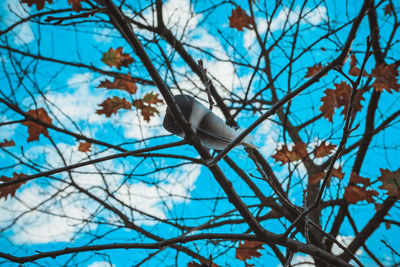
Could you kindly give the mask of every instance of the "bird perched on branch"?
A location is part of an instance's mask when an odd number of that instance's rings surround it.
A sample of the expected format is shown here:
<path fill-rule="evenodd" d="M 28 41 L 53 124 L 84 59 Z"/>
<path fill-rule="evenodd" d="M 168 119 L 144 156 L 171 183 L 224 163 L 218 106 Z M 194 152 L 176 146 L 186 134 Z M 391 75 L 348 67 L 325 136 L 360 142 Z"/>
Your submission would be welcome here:
<path fill-rule="evenodd" d="M 203 146 L 216 150 L 222 150 L 244 130 L 242 129 L 234 129 L 225 124 L 223 120 L 202 104 L 191 96 L 183 94 L 174 96 L 174 98 L 176 103 L 182 112 L 185 118 L 190 124 L 193 130 L 200 140 Z M 167 108 L 165 117 L 163 123 L 164 128 L 171 133 L 184 138 L 184 133 L 178 125 L 177 125 L 169 108 Z M 243 146 L 256 147 L 250 143 L 248 135 L 241 143 Z"/>

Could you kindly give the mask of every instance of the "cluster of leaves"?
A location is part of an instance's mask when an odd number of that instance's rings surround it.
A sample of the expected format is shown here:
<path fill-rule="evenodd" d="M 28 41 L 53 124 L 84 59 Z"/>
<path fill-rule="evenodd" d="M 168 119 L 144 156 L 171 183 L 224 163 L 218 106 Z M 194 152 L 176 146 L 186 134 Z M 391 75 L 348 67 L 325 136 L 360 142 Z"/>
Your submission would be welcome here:
<path fill-rule="evenodd" d="M 158 94 L 151 92 L 146 94 L 142 97 L 131 102 L 124 98 L 116 96 L 108 98 L 99 105 L 102 108 L 96 111 L 97 114 L 103 114 L 107 117 L 117 113 L 119 109 L 125 109 L 130 110 L 133 106 L 139 109 L 145 121 L 149 122 L 152 117 L 160 113 L 156 107 L 156 106 L 163 103 L 162 99 L 158 99 Z M 115 66 L 119 70 L 123 67 L 128 68 L 130 64 L 134 62 L 134 60 L 128 53 L 123 53 L 123 47 L 119 47 L 116 49 L 110 48 L 103 56 L 101 60 L 106 64 L 111 67 Z M 137 87 L 136 83 L 130 74 L 122 74 L 114 79 L 112 82 L 107 79 L 101 82 L 98 87 L 106 88 L 110 90 L 114 89 L 126 91 L 131 95 L 137 93 Z"/>
<path fill-rule="evenodd" d="M 30 7 L 34 5 L 36 5 L 36 8 L 38 11 L 43 9 L 45 5 L 46 2 L 48 2 L 48 4 L 52 4 L 53 2 L 53 0 L 19 0 L 22 2 L 20 3 L 26 4 Z M 82 8 L 81 3 L 85 0 L 68 0 L 68 4 L 72 5 L 72 9 L 77 12 L 80 12 Z"/>

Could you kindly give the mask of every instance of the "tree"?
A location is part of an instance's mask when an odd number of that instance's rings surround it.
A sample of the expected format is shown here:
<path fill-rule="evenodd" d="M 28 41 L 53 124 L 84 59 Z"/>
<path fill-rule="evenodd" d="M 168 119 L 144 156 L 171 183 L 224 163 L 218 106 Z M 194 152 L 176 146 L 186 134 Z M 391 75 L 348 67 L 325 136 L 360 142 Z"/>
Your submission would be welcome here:
<path fill-rule="evenodd" d="M 3 11 L 5 19 L 1 27 L 1 145 L 0 208 L 1 264 L 24 263 L 47 265 L 113 264 L 117 265 L 257 266 L 313 264 L 317 266 L 386 265 L 397 266 L 400 261 L 398 240 L 400 180 L 398 125 L 400 112 L 397 102 L 399 90 L 399 5 L 394 1 L 202 1 L 176 0 L 160 1 L 72 0 L 64 1 L 40 0 L 7 1 Z M 221 152 L 205 149 L 171 97 L 182 93 L 192 95 L 224 119 L 230 127 L 241 127 L 245 130 Z M 166 132 L 161 125 L 167 105 L 185 134 L 183 140 Z M 259 148 L 235 147 L 248 134 Z"/>

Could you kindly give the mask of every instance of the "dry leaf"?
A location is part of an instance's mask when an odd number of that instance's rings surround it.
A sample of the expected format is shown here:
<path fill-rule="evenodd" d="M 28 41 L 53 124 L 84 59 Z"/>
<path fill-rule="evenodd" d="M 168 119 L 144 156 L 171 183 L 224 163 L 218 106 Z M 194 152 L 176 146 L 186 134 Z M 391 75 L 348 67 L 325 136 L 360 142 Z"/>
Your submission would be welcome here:
<path fill-rule="evenodd" d="M 353 52 L 350 56 L 350 68 L 348 74 L 354 76 L 358 76 L 361 70 L 357 67 L 357 61 L 354 53 Z M 364 70 L 362 76 L 366 76 L 367 74 Z"/>
<path fill-rule="evenodd" d="M 12 140 L 10 140 L 4 139 L 4 141 L 0 143 L 0 147 L 10 147 L 15 146 L 15 142 Z"/>
<path fill-rule="evenodd" d="M 364 200 L 368 202 L 369 203 L 374 203 L 375 201 L 372 196 L 377 196 L 379 195 L 377 191 L 373 190 L 367 190 L 365 186 L 351 185 L 350 185 L 346 187 L 344 195 L 344 199 L 350 204 L 355 204 L 359 201 L 363 201 Z"/>
<path fill-rule="evenodd" d="M 19 183 L 18 183 L 3 187 L 0 188 L 0 199 L 3 198 L 7 199 L 8 195 L 9 195 L 12 197 L 14 197 L 16 192 L 25 182 L 21 182 Z M 25 174 L 21 173 L 22 174 L 13 173 L 13 177 L 11 178 L 9 178 L 5 176 L 1 176 L 0 178 L 0 182 L 6 182 L 10 181 L 26 176 Z"/>
<path fill-rule="evenodd" d="M 323 64 L 319 63 L 311 67 L 307 67 L 307 72 L 305 77 L 307 78 L 308 77 L 312 77 L 316 74 L 321 70 L 322 70 L 322 65 Z M 324 77 L 326 75 L 325 73 Z"/>
<path fill-rule="evenodd" d="M 382 184 L 379 188 L 387 191 L 388 196 L 393 196 L 399 198 L 400 198 L 400 167 L 399 169 L 393 172 L 389 170 L 385 169 L 380 169 L 381 172 L 381 176 L 377 179 L 382 182 Z"/>
<path fill-rule="evenodd" d="M 314 156 L 317 158 L 322 158 L 329 155 L 335 150 L 336 146 L 337 145 L 331 144 L 326 144 L 326 141 L 324 141 L 315 149 L 314 153 Z"/>
<path fill-rule="evenodd" d="M 384 8 L 384 13 L 386 16 L 390 16 L 390 15 L 394 14 L 394 8 L 392 4 L 393 3 L 391 3 L 387 4 Z"/>
<path fill-rule="evenodd" d="M 326 118 L 331 122 L 333 121 L 333 117 L 335 110 L 336 104 L 337 106 L 336 100 L 336 96 L 334 90 L 330 89 L 327 89 L 324 91 L 325 95 L 325 96 L 321 98 L 322 105 L 320 108 L 320 110 L 325 118 Z"/>
<path fill-rule="evenodd" d="M 43 126 L 32 121 L 25 121 L 21 123 L 28 127 L 28 133 L 29 135 L 27 140 L 29 142 L 40 139 L 39 138 L 40 134 L 42 134 L 47 137 L 49 137 L 49 133 L 47 128 Z M 52 120 L 48 115 L 47 112 L 42 108 L 40 108 L 36 110 L 28 110 L 27 114 L 39 120 L 48 124 L 51 124 Z"/>
<path fill-rule="evenodd" d="M 21 3 L 26 4 L 30 7 L 35 4 L 38 11 L 44 8 L 45 4 L 46 1 L 50 4 L 52 4 L 52 0 L 25 0 L 21 0 Z"/>
<path fill-rule="evenodd" d="M 379 64 L 381 65 L 376 65 L 374 69 L 371 72 L 371 76 L 375 78 L 375 80 L 372 84 L 376 91 L 378 91 L 382 92 L 384 89 L 390 93 L 392 93 L 392 89 L 397 92 L 398 92 L 400 88 L 400 84 L 398 84 L 398 81 L 396 77 L 400 74 L 399 73 L 397 69 L 395 64 L 388 65 L 384 64 Z"/>
<path fill-rule="evenodd" d="M 121 77 L 115 77 L 113 82 L 111 82 L 107 79 L 99 84 L 98 87 L 103 87 L 109 89 L 117 89 L 124 90 L 130 93 L 131 94 L 135 94 L 137 90 L 137 86 L 130 74 L 126 75 L 121 75 Z"/>
<path fill-rule="evenodd" d="M 95 112 L 98 114 L 104 114 L 107 116 L 105 117 L 109 117 L 113 114 L 116 114 L 118 110 L 122 108 L 125 109 L 130 110 L 132 106 L 130 102 L 129 102 L 124 98 L 122 98 L 115 96 L 107 99 L 100 104 L 99 105 L 99 106 L 103 107 Z"/>
<path fill-rule="evenodd" d="M 155 107 L 151 105 L 155 105 L 159 103 L 163 103 L 163 100 L 159 99 L 158 98 L 158 94 L 153 94 L 153 92 L 151 92 L 146 94 L 143 98 L 144 99 L 140 99 L 133 101 L 133 105 L 138 109 L 140 110 L 143 117 L 145 121 L 149 122 L 151 117 L 156 115 L 154 114 L 159 114 L 159 112 L 156 107 Z"/>
<path fill-rule="evenodd" d="M 81 5 L 81 0 L 68 0 L 68 4 L 72 4 L 72 9 L 77 12 L 80 12 L 82 8 Z"/>
<path fill-rule="evenodd" d="M 107 52 L 103 54 L 101 61 L 111 67 L 115 66 L 119 70 L 123 67 L 128 67 L 128 65 L 135 61 L 134 60 L 134 59 L 130 57 L 130 55 L 126 53 L 122 53 L 123 49 L 122 47 L 118 47 L 115 51 L 112 47 Z"/>
<path fill-rule="evenodd" d="M 243 243 L 241 242 L 240 241 L 239 246 L 240 247 L 236 248 L 236 258 L 242 261 L 244 261 L 253 257 L 260 257 L 261 253 L 257 250 L 259 250 L 263 249 L 264 242 L 254 241 L 244 241 Z"/>
<path fill-rule="evenodd" d="M 277 150 L 277 152 L 272 156 L 275 160 L 276 161 L 281 161 L 282 163 L 281 165 L 285 164 L 285 163 L 297 161 L 307 157 L 308 154 L 306 148 L 306 144 L 299 142 L 294 145 L 290 151 L 287 146 L 283 145 L 281 149 Z"/>
<path fill-rule="evenodd" d="M 230 17 L 229 18 L 229 27 L 238 29 L 239 31 L 243 31 L 243 29 L 244 27 L 250 29 L 254 28 L 253 27 L 253 19 L 249 16 L 246 13 L 240 6 L 237 6 L 235 10 L 232 10 L 232 13 Z"/>
<path fill-rule="evenodd" d="M 90 148 L 92 143 L 86 142 L 80 142 L 78 149 L 78 151 L 85 152 L 91 152 Z"/>

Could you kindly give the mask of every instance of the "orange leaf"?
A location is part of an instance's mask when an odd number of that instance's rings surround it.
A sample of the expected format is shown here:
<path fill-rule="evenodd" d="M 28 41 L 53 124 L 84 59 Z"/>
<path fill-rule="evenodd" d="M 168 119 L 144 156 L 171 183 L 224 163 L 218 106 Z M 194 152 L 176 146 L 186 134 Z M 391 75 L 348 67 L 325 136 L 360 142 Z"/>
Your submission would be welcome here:
<path fill-rule="evenodd" d="M 400 84 L 398 84 L 398 81 L 396 77 L 400 74 L 399 73 L 397 69 L 395 64 L 388 65 L 384 64 L 379 64 L 381 65 L 376 65 L 374 69 L 371 72 L 371 76 L 375 78 L 375 80 L 372 84 L 376 91 L 380 91 L 381 92 L 385 89 L 390 93 L 392 93 L 392 89 L 397 92 L 398 92 L 400 88 Z"/>
<path fill-rule="evenodd" d="M 386 5 L 384 9 L 384 13 L 386 16 L 390 16 L 390 15 L 394 14 L 394 8 L 392 4 L 393 3 L 390 3 Z"/>
<path fill-rule="evenodd" d="M 109 89 L 117 89 L 124 90 L 130 93 L 131 94 L 135 94 L 137 90 L 137 88 L 136 84 L 130 74 L 126 75 L 121 75 L 121 79 L 120 77 L 115 77 L 113 82 L 111 82 L 107 79 L 99 84 L 98 87 L 103 87 Z"/>
<path fill-rule="evenodd" d="M 21 0 L 21 3 L 28 4 L 29 8 L 30 7 L 35 4 L 36 6 L 36 8 L 39 12 L 39 10 L 43 9 L 46 1 L 50 4 L 52 4 L 52 0 Z"/>
<path fill-rule="evenodd" d="M 365 200 L 369 203 L 374 203 L 375 201 L 372 196 L 377 196 L 379 195 L 377 191 L 373 190 L 368 190 L 363 185 L 363 187 L 356 185 L 350 185 L 346 187 L 344 195 L 344 199 L 350 204 L 355 204 L 359 201 L 361 201 Z"/>
<path fill-rule="evenodd" d="M 305 77 L 308 78 L 306 77 L 311 77 L 318 73 L 321 69 L 322 71 L 322 65 L 323 64 L 319 63 L 311 67 L 307 67 L 307 72 Z M 326 75 L 325 73 L 324 77 Z"/>
<path fill-rule="evenodd" d="M 77 12 L 80 12 L 82 8 L 81 5 L 81 1 L 83 0 L 68 0 L 68 4 L 72 4 L 72 9 Z"/>
<path fill-rule="evenodd" d="M 308 155 L 306 148 L 306 144 L 299 142 L 300 143 L 296 143 L 290 151 L 287 146 L 283 145 L 281 149 L 276 152 L 272 157 L 277 161 L 281 161 L 282 162 L 281 166 L 282 165 L 286 163 L 295 161 L 300 160 L 304 158 Z"/>
<path fill-rule="evenodd" d="M 104 101 L 100 104 L 98 105 L 102 107 L 102 109 L 96 111 L 97 114 L 104 114 L 107 116 L 105 117 L 109 117 L 113 114 L 116 114 L 119 109 L 123 108 L 129 110 L 131 109 L 131 103 L 130 103 L 124 98 L 122 98 L 115 96 L 113 98 L 109 98 Z"/>
<path fill-rule="evenodd" d="M 324 91 L 325 95 L 325 96 L 321 98 L 321 102 L 323 103 L 319 110 L 322 112 L 323 116 L 329 120 L 330 122 L 334 121 L 332 120 L 336 105 L 336 96 L 334 90 L 330 89 L 327 89 Z"/>
<path fill-rule="evenodd" d="M 348 74 L 354 76 L 358 76 L 361 70 L 357 67 L 357 61 L 354 53 L 352 53 L 350 57 L 351 61 L 350 62 L 350 68 Z M 362 76 L 366 76 L 367 74 L 364 70 Z"/>
<path fill-rule="evenodd" d="M 32 121 L 24 121 L 26 122 L 22 122 L 22 124 L 28 127 L 28 133 L 29 135 L 27 141 L 29 142 L 40 139 L 39 138 L 40 134 L 42 134 L 47 137 L 49 137 L 49 133 L 47 128 L 43 126 Z M 42 108 L 40 108 L 36 110 L 29 110 L 26 115 L 30 115 L 32 117 L 48 124 L 51 124 L 52 120 L 48 115 L 46 111 Z"/>
<path fill-rule="evenodd" d="M 14 184 L 4 187 L 1 187 L 0 190 L 0 199 L 3 198 L 7 199 L 8 195 L 11 195 L 11 197 L 14 197 L 16 192 L 25 182 L 22 182 Z M 11 178 L 9 178 L 5 176 L 1 176 L 0 179 L 1 182 L 6 182 L 14 180 L 20 177 L 22 177 L 26 176 L 25 174 L 21 173 L 22 174 L 13 173 L 13 177 Z"/>
<path fill-rule="evenodd" d="M 241 242 L 240 241 L 239 246 L 240 247 L 236 248 L 236 258 L 242 261 L 244 261 L 253 257 L 260 257 L 261 253 L 257 250 L 259 250 L 263 249 L 264 242 L 254 241 L 244 241 L 243 243 Z"/>
<path fill-rule="evenodd" d="M 315 184 L 324 178 L 325 178 L 326 174 L 325 172 L 321 171 L 319 171 L 309 176 L 309 183 L 311 184 Z M 344 174 L 342 171 L 342 167 L 338 167 L 340 168 L 333 168 L 331 172 L 331 176 L 338 178 L 340 180 L 342 180 L 344 178 Z M 330 181 L 329 179 L 328 184 L 329 186 Z"/>
<path fill-rule="evenodd" d="M 112 47 L 107 52 L 103 54 L 101 61 L 111 67 L 115 65 L 119 71 L 123 65 L 123 67 L 128 67 L 128 65 L 135 61 L 134 60 L 134 59 L 130 57 L 130 55 L 122 52 L 123 48 L 122 47 L 118 47 L 115 51 Z"/>
<path fill-rule="evenodd" d="M 387 194 L 390 196 L 394 196 L 395 197 L 400 198 L 400 167 L 398 170 L 393 172 L 389 170 L 385 169 L 380 169 L 381 172 L 381 176 L 377 178 L 379 179 L 377 180 L 381 181 L 383 185 L 379 186 L 380 189 L 387 190 Z"/>
<path fill-rule="evenodd" d="M 237 6 L 235 10 L 232 10 L 232 13 L 230 17 L 229 18 L 229 27 L 234 28 L 235 28 L 240 31 L 243 31 L 243 27 L 250 29 L 253 29 L 253 25 L 254 23 L 252 17 L 248 16 L 244 10 L 239 6 Z"/>
<path fill-rule="evenodd" d="M 350 184 L 361 184 L 365 186 L 371 185 L 370 184 L 370 179 L 359 176 L 357 173 L 353 172 L 350 177 Z"/>
<path fill-rule="evenodd" d="M 336 145 L 332 144 L 327 145 L 325 140 L 315 149 L 314 154 L 314 156 L 317 158 L 322 158 L 332 153 L 333 151 L 336 147 Z"/>
<path fill-rule="evenodd" d="M 153 92 L 149 92 L 151 93 L 146 93 L 143 98 L 143 102 L 145 102 L 149 104 L 154 104 L 163 103 L 163 100 L 162 99 L 158 99 L 158 95 L 160 94 L 153 94 Z"/>
<path fill-rule="evenodd" d="M 8 140 L 4 139 L 4 141 L 0 143 L 0 147 L 10 147 L 15 146 L 15 142 L 12 140 Z"/>
<path fill-rule="evenodd" d="M 78 151 L 85 152 L 91 152 L 90 148 L 92 143 L 86 142 L 80 142 L 78 149 Z"/>

